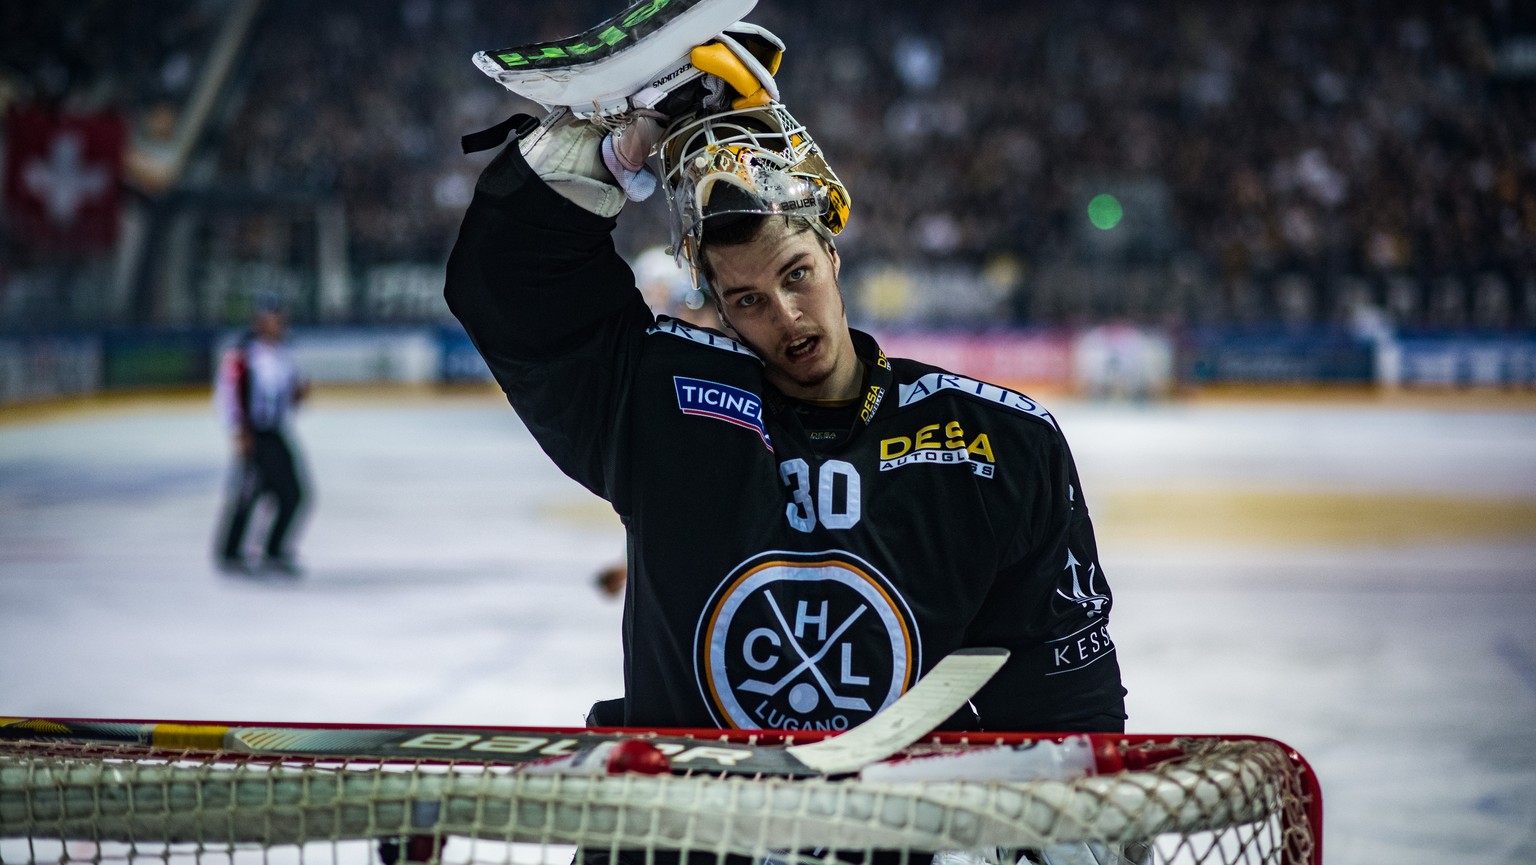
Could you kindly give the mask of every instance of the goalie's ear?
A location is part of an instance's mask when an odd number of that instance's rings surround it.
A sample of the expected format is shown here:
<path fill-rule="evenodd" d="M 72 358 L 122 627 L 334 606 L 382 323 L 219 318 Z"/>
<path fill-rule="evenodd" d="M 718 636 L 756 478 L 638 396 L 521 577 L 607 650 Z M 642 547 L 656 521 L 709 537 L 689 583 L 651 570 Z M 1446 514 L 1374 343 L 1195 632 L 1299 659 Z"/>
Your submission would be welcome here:
<path fill-rule="evenodd" d="M 690 53 L 690 62 L 698 69 L 721 79 L 739 94 L 731 103 L 731 107 L 737 110 L 762 106 L 781 99 L 774 77 L 781 63 L 784 47 L 782 40 L 765 28 L 742 21 L 732 25 L 710 42 L 694 48 Z"/>

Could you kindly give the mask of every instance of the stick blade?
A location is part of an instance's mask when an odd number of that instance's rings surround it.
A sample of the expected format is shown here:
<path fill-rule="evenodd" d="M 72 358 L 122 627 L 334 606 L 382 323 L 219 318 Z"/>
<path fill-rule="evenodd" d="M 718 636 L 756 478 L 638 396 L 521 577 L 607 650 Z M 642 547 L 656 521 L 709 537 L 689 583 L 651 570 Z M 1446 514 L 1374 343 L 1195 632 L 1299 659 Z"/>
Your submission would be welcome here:
<path fill-rule="evenodd" d="M 945 657 L 893 704 L 867 721 L 839 735 L 817 742 L 787 747 L 787 751 L 806 766 L 822 774 L 841 774 L 855 771 L 893 755 L 931 732 L 967 703 L 1001 668 L 1009 657 L 1009 651 L 999 648 L 972 648 L 958 650 Z"/>

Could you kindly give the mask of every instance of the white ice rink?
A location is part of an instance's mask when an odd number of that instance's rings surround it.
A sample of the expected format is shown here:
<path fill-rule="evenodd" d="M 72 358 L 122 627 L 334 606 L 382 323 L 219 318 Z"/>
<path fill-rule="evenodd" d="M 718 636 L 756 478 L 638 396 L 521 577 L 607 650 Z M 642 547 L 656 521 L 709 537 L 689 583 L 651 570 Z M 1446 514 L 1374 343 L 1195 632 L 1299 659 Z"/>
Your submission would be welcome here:
<path fill-rule="evenodd" d="M 210 549 L 229 453 L 205 397 L 94 403 L 58 411 L 0 409 L 0 715 L 268 721 L 579 725 L 590 702 L 621 694 L 619 603 L 595 592 L 591 575 L 622 557 L 622 530 L 606 506 L 555 472 L 498 395 L 320 392 L 297 426 L 316 496 L 301 535 L 306 577 L 289 583 L 229 579 L 210 568 Z M 1112 626 L 1125 676 L 1131 732 L 1251 733 L 1282 739 L 1299 749 L 1322 775 L 1328 862 L 1334 865 L 1536 863 L 1536 410 L 1471 404 L 1433 408 L 1422 402 L 1190 403 L 1136 407 L 1053 401 L 1078 460 L 1116 600 Z"/>

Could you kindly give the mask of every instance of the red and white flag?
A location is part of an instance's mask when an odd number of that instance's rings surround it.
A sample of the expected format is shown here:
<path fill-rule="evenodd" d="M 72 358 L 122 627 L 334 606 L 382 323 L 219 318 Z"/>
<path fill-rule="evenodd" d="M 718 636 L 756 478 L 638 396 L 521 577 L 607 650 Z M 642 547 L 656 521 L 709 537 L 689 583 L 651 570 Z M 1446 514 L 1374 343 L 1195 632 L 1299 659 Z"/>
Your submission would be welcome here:
<path fill-rule="evenodd" d="M 31 249 L 77 253 L 109 251 L 117 241 L 126 128 L 121 118 L 113 114 L 64 114 L 46 107 L 24 106 L 12 108 L 6 119 L 5 207 L 13 235 Z"/>

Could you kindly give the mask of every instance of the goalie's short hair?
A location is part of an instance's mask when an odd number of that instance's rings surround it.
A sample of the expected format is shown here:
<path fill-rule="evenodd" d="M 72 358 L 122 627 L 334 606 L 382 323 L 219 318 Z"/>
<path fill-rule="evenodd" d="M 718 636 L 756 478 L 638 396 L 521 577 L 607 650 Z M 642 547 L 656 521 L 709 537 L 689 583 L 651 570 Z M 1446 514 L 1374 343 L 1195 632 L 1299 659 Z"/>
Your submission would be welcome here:
<path fill-rule="evenodd" d="M 718 247 L 742 246 L 753 242 L 769 222 L 780 219 L 790 230 L 790 234 L 813 233 L 821 245 L 829 254 L 835 252 L 835 245 L 829 235 L 818 229 L 816 221 L 803 215 L 787 214 L 770 215 L 758 214 L 731 214 L 706 219 L 694 256 L 694 267 L 701 278 L 699 288 L 712 300 L 715 296 L 710 287 L 714 280 L 714 272 L 707 255 L 708 250 Z"/>

